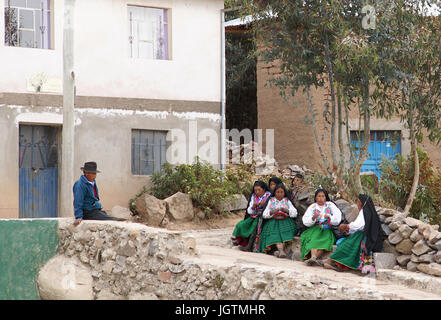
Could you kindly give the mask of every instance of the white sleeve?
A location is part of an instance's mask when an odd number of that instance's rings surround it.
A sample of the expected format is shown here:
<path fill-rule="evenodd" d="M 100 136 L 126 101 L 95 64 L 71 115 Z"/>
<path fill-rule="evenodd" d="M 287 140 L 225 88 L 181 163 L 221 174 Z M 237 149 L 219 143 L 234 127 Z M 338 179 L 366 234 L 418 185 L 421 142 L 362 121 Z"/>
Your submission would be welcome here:
<path fill-rule="evenodd" d="M 341 222 L 341 218 L 342 214 L 340 210 L 334 203 L 330 202 L 329 204 L 331 208 L 333 215 L 332 213 L 331 220 L 331 225 L 337 225 Z"/>
<path fill-rule="evenodd" d="M 288 202 L 289 216 L 292 218 L 298 217 L 297 216 L 298 213 L 297 210 L 289 200 Z"/>
<path fill-rule="evenodd" d="M 349 224 L 349 234 L 352 234 L 358 231 L 362 231 L 364 228 L 365 223 L 363 211 L 362 209 L 359 213 L 359 214 L 355 220 Z"/>
<path fill-rule="evenodd" d="M 313 208 L 314 204 L 310 205 L 303 216 L 302 221 L 305 226 L 310 227 L 314 225 L 315 223 L 316 222 L 312 220 L 313 212 Z"/>
<path fill-rule="evenodd" d="M 268 204 L 263 212 L 262 216 L 264 219 L 268 219 L 271 218 L 270 209 L 270 208 L 269 204 Z"/>
<path fill-rule="evenodd" d="M 251 195 L 251 199 L 249 205 L 247 209 L 247 213 L 251 215 L 252 214 L 254 214 L 254 209 L 253 211 L 252 207 L 254 204 L 254 199 L 253 195 Z"/>

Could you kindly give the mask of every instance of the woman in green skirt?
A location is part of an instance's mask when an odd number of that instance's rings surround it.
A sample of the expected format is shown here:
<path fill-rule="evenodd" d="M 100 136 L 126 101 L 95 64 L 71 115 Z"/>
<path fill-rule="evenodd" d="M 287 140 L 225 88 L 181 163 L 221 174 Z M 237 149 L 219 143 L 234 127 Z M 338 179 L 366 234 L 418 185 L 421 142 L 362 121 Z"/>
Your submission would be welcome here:
<path fill-rule="evenodd" d="M 280 258 L 287 257 L 283 246 L 288 242 L 292 241 L 297 229 L 295 222 L 293 220 L 297 215 L 297 211 L 292 201 L 289 193 L 286 189 L 282 182 L 275 187 L 265 207 L 262 215 L 265 222 L 262 229 L 259 252 L 269 253 L 274 250 L 274 255 Z"/>
<path fill-rule="evenodd" d="M 377 213 L 373 201 L 369 196 L 360 194 L 357 201 L 357 205 L 359 210 L 359 214 L 355 220 L 348 224 L 341 224 L 339 227 L 339 232 L 346 233 L 350 236 L 341 241 L 334 253 L 324 262 L 324 267 L 338 271 L 351 269 L 360 271 L 363 273 L 375 273 L 375 265 L 372 257 L 374 252 L 380 252 L 382 249 L 383 241 L 385 236 Z"/>
<path fill-rule="evenodd" d="M 263 208 L 266 202 L 271 194 L 266 183 L 262 181 L 255 181 L 253 187 L 253 191 L 249 200 L 246 213 L 244 219 L 237 224 L 233 232 L 232 240 L 234 245 L 239 245 L 239 248 L 244 251 L 251 251 L 257 235 L 256 230 L 258 229 L 259 219 L 261 219 Z"/>
<path fill-rule="evenodd" d="M 318 260 L 324 251 L 332 251 L 335 239 L 331 226 L 337 226 L 341 221 L 341 216 L 342 214 L 338 207 L 331 201 L 327 192 L 325 189 L 318 189 L 315 193 L 315 203 L 309 206 L 302 219 L 303 224 L 309 228 L 301 234 L 300 240 L 301 242 L 301 258 L 309 265 L 322 265 L 321 260 Z"/>

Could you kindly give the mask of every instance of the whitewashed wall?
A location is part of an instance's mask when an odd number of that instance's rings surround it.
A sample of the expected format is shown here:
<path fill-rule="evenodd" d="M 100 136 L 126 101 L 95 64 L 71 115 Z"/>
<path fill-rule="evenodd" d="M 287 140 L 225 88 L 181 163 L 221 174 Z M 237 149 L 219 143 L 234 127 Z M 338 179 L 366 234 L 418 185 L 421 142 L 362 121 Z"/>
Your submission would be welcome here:
<path fill-rule="evenodd" d="M 77 94 L 84 96 L 122 97 L 175 100 L 220 101 L 220 11 L 223 7 L 222 0 L 77 0 L 75 15 L 75 62 Z M 50 79 L 61 81 L 62 75 L 63 0 L 54 0 L 54 50 L 11 47 L 4 45 L 4 23 L 3 0 L 0 4 L 0 62 L 1 67 L 0 80 L 0 92 L 10 92 L 25 93 L 30 92 L 27 83 L 28 78 L 43 71 Z M 128 4 L 166 8 L 171 9 L 171 60 L 150 60 L 129 58 L 129 28 L 127 8 Z"/>

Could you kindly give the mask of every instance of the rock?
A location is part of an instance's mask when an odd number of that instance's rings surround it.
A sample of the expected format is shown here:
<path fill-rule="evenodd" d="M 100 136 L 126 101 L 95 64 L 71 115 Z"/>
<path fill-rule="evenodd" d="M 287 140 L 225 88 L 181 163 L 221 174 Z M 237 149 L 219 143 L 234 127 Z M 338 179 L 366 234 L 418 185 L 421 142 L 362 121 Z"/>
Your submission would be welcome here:
<path fill-rule="evenodd" d="M 439 225 L 432 225 L 432 227 L 435 231 L 439 231 L 440 227 Z"/>
<path fill-rule="evenodd" d="M 127 208 L 126 208 L 119 206 L 114 206 L 111 211 L 110 210 L 109 216 L 113 217 L 119 220 L 130 220 L 132 217 L 131 211 Z"/>
<path fill-rule="evenodd" d="M 135 202 L 135 208 L 142 220 L 146 221 L 147 225 L 157 227 L 160 225 L 166 214 L 166 201 L 158 199 L 153 196 L 149 194 L 145 193 L 145 194 L 139 197 Z"/>
<path fill-rule="evenodd" d="M 403 213 L 398 213 L 400 214 L 396 214 L 393 216 L 392 223 L 394 222 L 398 222 L 403 223 L 405 222 L 406 215 Z"/>
<path fill-rule="evenodd" d="M 424 229 L 423 234 L 425 240 L 428 241 L 429 239 L 435 232 L 431 227 Z"/>
<path fill-rule="evenodd" d="M 429 243 L 429 246 L 433 249 L 439 251 L 441 250 L 441 240 L 437 241 L 436 243 L 432 244 Z"/>
<path fill-rule="evenodd" d="M 388 236 L 394 232 L 388 227 L 389 226 L 385 224 L 381 224 L 381 227 L 386 235 L 387 236 Z"/>
<path fill-rule="evenodd" d="M 405 239 L 400 242 L 400 243 L 396 245 L 396 250 L 402 254 L 408 255 L 412 253 L 412 249 L 414 245 L 414 243 L 409 239 Z"/>
<path fill-rule="evenodd" d="M 356 220 L 357 217 L 359 213 L 358 207 L 357 206 L 353 204 L 354 205 L 351 205 L 342 211 L 345 215 L 346 220 L 350 223 Z"/>
<path fill-rule="evenodd" d="M 431 250 L 431 249 L 424 240 L 421 240 L 417 242 L 412 249 L 412 251 L 415 255 L 419 256 L 425 253 L 426 253 Z"/>
<path fill-rule="evenodd" d="M 169 262 L 175 265 L 178 265 L 183 263 L 183 260 L 180 258 L 176 256 L 171 255 L 171 256 L 168 257 Z"/>
<path fill-rule="evenodd" d="M 383 252 L 395 254 L 393 255 L 397 256 L 400 254 L 398 252 L 392 244 L 386 239 L 383 243 Z"/>
<path fill-rule="evenodd" d="M 165 282 L 169 282 L 169 279 L 170 281 L 172 275 L 170 271 L 165 271 L 167 272 L 163 272 L 159 273 L 158 278 L 160 281 Z"/>
<path fill-rule="evenodd" d="M 435 262 L 440 263 L 441 263 L 441 251 L 438 251 L 434 256 L 434 258 Z"/>
<path fill-rule="evenodd" d="M 426 263 L 430 263 L 435 262 L 435 252 L 431 253 L 429 253 L 419 256 L 418 262 Z"/>
<path fill-rule="evenodd" d="M 76 258 L 68 258 L 64 256 L 58 255 L 49 260 L 38 273 L 37 278 L 37 286 L 41 300 L 93 300 L 93 280 L 90 269 L 85 266 Z"/>
<path fill-rule="evenodd" d="M 380 222 L 383 223 L 384 223 L 384 222 L 386 218 L 386 216 L 385 216 L 381 214 L 380 213 L 379 218 Z"/>
<path fill-rule="evenodd" d="M 235 194 L 237 195 L 233 195 L 233 199 L 230 200 L 222 203 L 216 207 L 217 212 L 230 211 L 234 211 L 247 209 L 248 201 L 243 194 Z"/>
<path fill-rule="evenodd" d="M 409 261 L 406 267 L 408 271 L 417 271 L 417 268 L 418 264 L 414 262 L 410 261 Z"/>
<path fill-rule="evenodd" d="M 402 224 L 398 229 L 403 238 L 405 239 L 409 238 L 413 230 L 411 227 L 406 224 Z"/>
<path fill-rule="evenodd" d="M 390 229 L 394 231 L 398 229 L 399 229 L 399 228 L 402 224 L 402 222 L 398 221 L 393 222 L 395 221 L 392 222 L 388 225 Z"/>
<path fill-rule="evenodd" d="M 404 239 L 398 231 L 396 231 L 392 233 L 388 236 L 389 243 L 395 245 L 399 243 Z"/>
<path fill-rule="evenodd" d="M 430 225 L 429 225 L 425 223 L 420 223 L 422 224 L 418 225 L 418 230 L 421 235 L 423 235 L 425 230 L 428 228 L 431 228 Z"/>
<path fill-rule="evenodd" d="M 430 233 L 428 240 L 429 244 L 434 244 L 438 241 L 441 240 L 441 232 L 436 231 L 432 231 L 434 232 Z"/>
<path fill-rule="evenodd" d="M 136 254 L 136 248 L 134 244 L 129 240 L 130 241 L 123 240 L 120 244 L 117 250 L 117 254 L 128 257 L 132 256 Z"/>
<path fill-rule="evenodd" d="M 429 264 L 419 264 L 417 267 L 418 270 L 427 274 L 437 276 L 441 276 L 441 264 L 435 263 L 431 263 Z"/>
<path fill-rule="evenodd" d="M 376 268 L 379 269 L 393 269 L 393 268 L 396 264 L 396 259 L 394 254 L 381 252 L 382 253 L 376 252 L 373 255 Z"/>
<path fill-rule="evenodd" d="M 419 257 L 417 255 L 413 254 L 411 256 L 411 261 L 415 263 L 419 263 Z"/>
<path fill-rule="evenodd" d="M 393 217 L 391 216 L 385 218 L 384 223 L 388 225 L 389 224 L 392 222 Z"/>
<path fill-rule="evenodd" d="M 423 224 L 423 222 L 417 219 L 410 217 L 406 217 L 404 220 L 405 223 L 412 228 L 418 228 L 419 225 Z"/>
<path fill-rule="evenodd" d="M 409 261 L 410 261 L 411 257 L 411 255 L 401 255 L 397 257 L 396 256 L 397 263 L 401 266 L 406 266 Z"/>
<path fill-rule="evenodd" d="M 410 236 L 410 240 L 412 240 L 414 242 L 418 242 L 418 241 L 423 239 L 425 237 L 419 233 L 418 229 L 415 229 Z"/>
<path fill-rule="evenodd" d="M 287 168 L 291 170 L 291 172 L 295 174 L 298 173 L 302 174 L 303 175 L 305 170 L 300 167 L 297 165 L 288 165 Z"/>
<path fill-rule="evenodd" d="M 386 217 L 390 217 L 394 216 L 394 215 L 399 213 L 398 211 L 391 209 L 385 209 L 382 214 L 386 216 Z"/>
<path fill-rule="evenodd" d="M 167 212 L 174 220 L 179 221 L 191 221 L 194 217 L 194 213 L 192 201 L 189 195 L 179 192 L 169 197 L 164 200 L 167 206 Z"/>

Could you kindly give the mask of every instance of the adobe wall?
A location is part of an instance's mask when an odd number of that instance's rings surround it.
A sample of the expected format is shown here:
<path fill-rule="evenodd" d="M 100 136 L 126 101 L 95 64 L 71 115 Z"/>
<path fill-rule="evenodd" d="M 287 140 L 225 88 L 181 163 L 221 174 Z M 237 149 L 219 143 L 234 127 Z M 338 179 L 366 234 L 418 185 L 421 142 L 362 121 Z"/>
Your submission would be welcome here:
<path fill-rule="evenodd" d="M 290 97 L 286 103 L 281 96 L 277 87 L 271 87 L 266 83 L 274 74 L 276 67 L 267 65 L 259 60 L 257 66 L 258 129 L 275 129 L 275 157 L 281 167 L 291 164 L 304 165 L 314 170 L 322 170 L 322 160 L 314 137 L 312 124 L 306 124 L 304 120 L 306 116 L 311 119 L 306 92 L 298 91 L 294 97 Z M 311 88 L 312 102 L 316 112 L 316 116 L 318 135 L 329 161 L 332 162 L 332 158 L 330 141 L 331 125 L 324 120 L 323 113 L 326 109 L 324 98 L 328 88 Z M 402 155 L 410 154 L 409 130 L 400 122 L 400 117 L 396 116 L 390 120 L 371 118 L 371 130 L 402 130 Z M 430 155 L 435 167 L 441 167 L 441 147 L 433 145 L 426 137 L 421 145 Z M 359 118 L 358 111 L 353 108 L 349 114 L 350 129 L 356 131 L 359 127 Z M 346 146 L 345 155 L 349 160 L 349 151 Z M 360 128 L 364 128 L 362 119 Z M 344 131 L 343 135 L 344 143 L 346 135 Z M 329 113 L 331 108 L 329 101 Z M 338 152 L 338 144 L 335 148 Z"/>

